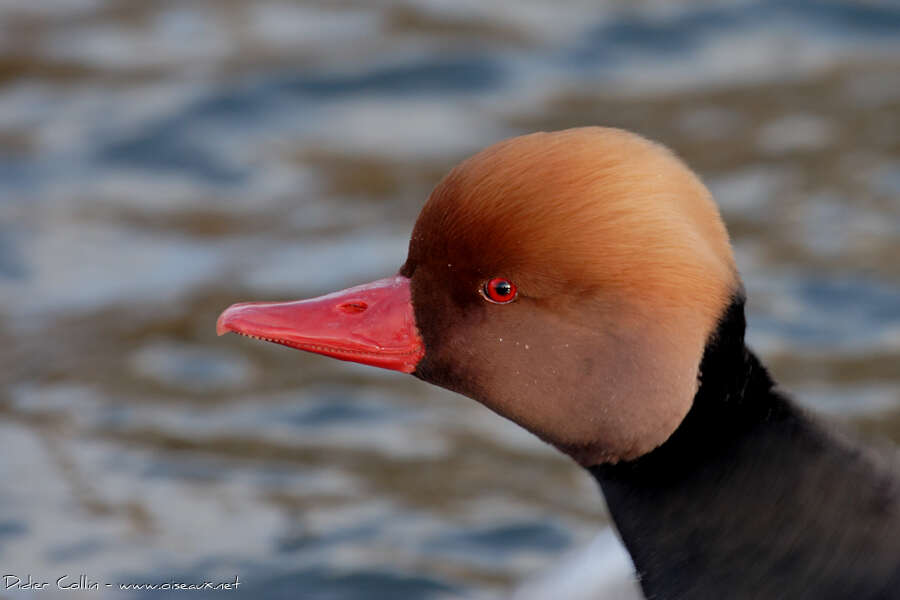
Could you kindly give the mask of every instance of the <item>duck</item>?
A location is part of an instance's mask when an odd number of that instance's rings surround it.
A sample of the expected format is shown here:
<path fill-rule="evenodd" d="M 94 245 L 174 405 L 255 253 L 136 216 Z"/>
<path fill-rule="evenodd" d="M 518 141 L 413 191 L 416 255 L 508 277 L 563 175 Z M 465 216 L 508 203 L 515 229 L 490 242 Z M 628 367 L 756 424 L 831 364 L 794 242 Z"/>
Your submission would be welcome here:
<path fill-rule="evenodd" d="M 474 399 L 568 455 L 595 478 L 646 598 L 677 599 L 742 598 L 877 599 L 900 598 L 900 475 L 895 454 L 866 444 L 799 406 L 780 388 L 745 341 L 745 293 L 727 230 L 713 197 L 697 175 L 669 149 L 639 135 L 616 128 L 584 127 L 559 131 L 533 133 L 498 142 L 462 161 L 440 180 L 424 204 L 412 230 L 406 261 L 395 275 L 316 298 L 285 302 L 250 302 L 231 305 L 217 319 L 218 334 L 232 332 L 324 356 L 399 371 Z"/>

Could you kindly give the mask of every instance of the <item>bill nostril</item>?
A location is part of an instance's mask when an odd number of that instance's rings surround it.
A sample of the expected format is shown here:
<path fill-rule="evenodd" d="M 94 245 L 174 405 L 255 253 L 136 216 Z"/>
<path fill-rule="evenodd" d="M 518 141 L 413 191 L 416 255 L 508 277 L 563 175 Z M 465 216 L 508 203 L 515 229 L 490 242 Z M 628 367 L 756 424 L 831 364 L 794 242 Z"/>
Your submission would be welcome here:
<path fill-rule="evenodd" d="M 346 302 L 338 306 L 338 309 L 346 313 L 360 313 L 364 311 L 368 308 L 368 304 L 363 301 L 349 301 L 351 302 Z"/>

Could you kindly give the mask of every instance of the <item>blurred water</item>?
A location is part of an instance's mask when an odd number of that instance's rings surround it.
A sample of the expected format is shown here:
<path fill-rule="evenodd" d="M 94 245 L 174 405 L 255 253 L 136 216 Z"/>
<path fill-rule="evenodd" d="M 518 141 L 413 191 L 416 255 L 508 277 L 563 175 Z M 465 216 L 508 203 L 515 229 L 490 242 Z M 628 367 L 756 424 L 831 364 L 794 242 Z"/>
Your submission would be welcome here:
<path fill-rule="evenodd" d="M 900 440 L 900 5 L 892 2 L 441 2 L 361 2 L 32 0 L 0 3 L 0 442 L 0 572 L 52 582 L 64 573 L 106 583 L 225 580 L 239 576 L 248 597 L 317 599 L 495 597 L 587 542 L 606 526 L 604 509 L 588 476 L 527 434 L 472 402 L 405 377 L 241 339 L 215 338 L 216 311 L 239 299 L 299 297 L 391 274 L 404 259 L 407 236 L 419 207 L 440 175 L 466 154 L 503 137 L 540 129 L 596 124 L 624 126 L 667 143 L 699 171 L 714 191 L 731 230 L 750 300 L 750 340 L 800 401 L 873 434 Z M 5 590 L 0 595 L 41 597 L 42 592 Z"/>

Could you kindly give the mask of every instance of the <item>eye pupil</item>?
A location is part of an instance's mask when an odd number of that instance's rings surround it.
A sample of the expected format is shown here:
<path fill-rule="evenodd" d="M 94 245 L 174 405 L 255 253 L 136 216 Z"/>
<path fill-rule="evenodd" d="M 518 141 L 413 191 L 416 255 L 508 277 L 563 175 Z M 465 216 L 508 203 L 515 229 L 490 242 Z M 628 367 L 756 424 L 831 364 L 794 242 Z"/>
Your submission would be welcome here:
<path fill-rule="evenodd" d="M 483 294 L 487 299 L 495 303 L 504 303 L 511 302 L 516 296 L 517 289 L 515 285 L 507 279 L 501 278 L 493 278 L 484 284 Z"/>

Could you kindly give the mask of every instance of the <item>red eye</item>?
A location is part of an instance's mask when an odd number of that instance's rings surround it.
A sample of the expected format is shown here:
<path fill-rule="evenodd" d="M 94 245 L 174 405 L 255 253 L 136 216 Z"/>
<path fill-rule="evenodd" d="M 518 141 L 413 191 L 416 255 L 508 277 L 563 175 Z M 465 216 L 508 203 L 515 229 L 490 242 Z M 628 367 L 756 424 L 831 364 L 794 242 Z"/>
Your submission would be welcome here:
<path fill-rule="evenodd" d="M 492 278 L 484 284 L 482 291 L 483 295 L 490 301 L 496 303 L 508 303 L 515 299 L 517 294 L 517 289 L 515 285 L 507 279 L 501 278 Z"/>

